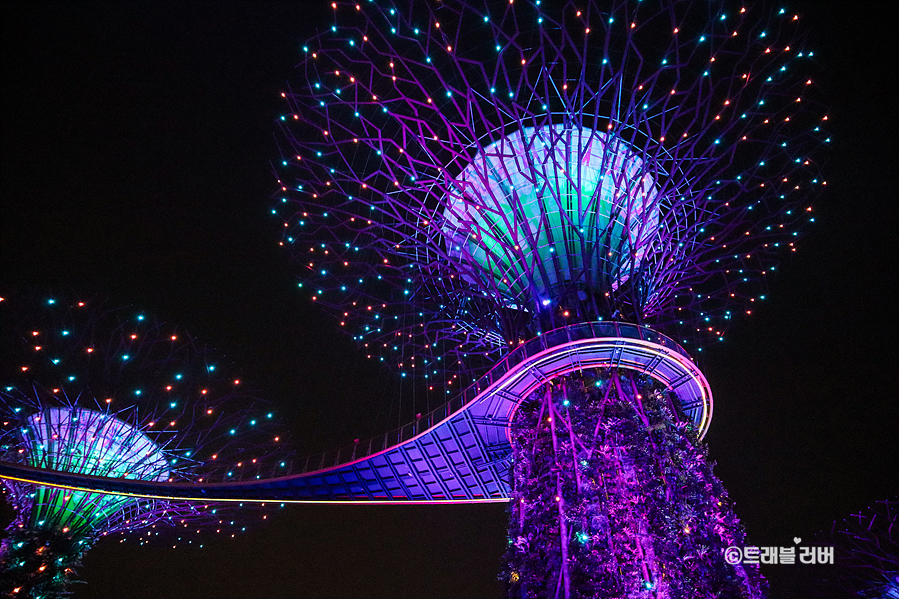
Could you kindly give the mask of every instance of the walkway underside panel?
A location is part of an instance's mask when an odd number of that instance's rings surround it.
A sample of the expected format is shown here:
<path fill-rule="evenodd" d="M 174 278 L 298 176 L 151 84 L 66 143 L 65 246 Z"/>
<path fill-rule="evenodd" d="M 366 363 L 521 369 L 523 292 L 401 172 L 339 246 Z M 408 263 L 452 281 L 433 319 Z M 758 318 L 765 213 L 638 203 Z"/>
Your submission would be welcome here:
<path fill-rule="evenodd" d="M 321 469 L 284 477 L 211 484 L 167 483 L 101 478 L 34 468 L 0 461 L 0 477 L 51 486 L 135 496 L 206 501 L 384 503 L 470 503 L 508 500 L 511 453 L 509 426 L 519 405 L 533 390 L 553 379 L 577 371 L 596 368 L 615 368 L 649 375 L 675 395 L 684 413 L 704 434 L 711 419 L 712 398 L 706 379 L 678 345 L 669 339 L 648 329 L 619 323 L 591 323 L 558 329 L 518 349 L 472 386 L 477 394 L 450 416 L 426 430 L 386 450 Z M 614 325 L 616 336 L 585 335 L 610 328 Z"/>

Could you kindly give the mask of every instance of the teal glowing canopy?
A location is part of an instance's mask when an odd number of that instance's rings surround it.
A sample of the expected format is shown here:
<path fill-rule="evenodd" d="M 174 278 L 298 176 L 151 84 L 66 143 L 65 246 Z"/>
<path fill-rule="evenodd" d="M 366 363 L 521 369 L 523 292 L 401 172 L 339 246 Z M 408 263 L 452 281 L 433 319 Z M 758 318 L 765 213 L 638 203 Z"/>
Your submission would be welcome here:
<path fill-rule="evenodd" d="M 164 451 L 143 433 L 131 425 L 107 413 L 82 408 L 52 407 L 30 415 L 22 431 L 22 460 L 31 466 L 66 472 L 107 477 L 162 481 L 169 479 L 169 466 Z M 102 522 L 123 517 L 135 508 L 133 515 L 139 515 L 141 511 L 136 500 L 129 497 L 35 486 L 32 497 L 31 524 L 38 529 L 54 527 L 67 532 L 86 531 L 103 527 Z"/>
<path fill-rule="evenodd" d="M 506 306 L 535 311 L 575 292 L 582 300 L 587 294 L 615 290 L 637 271 L 657 240 L 662 200 L 652 168 L 631 146 L 610 134 L 557 124 L 518 130 L 485 147 L 453 181 L 452 192 L 446 200 L 443 227 L 448 253 L 462 264 L 465 280 L 494 288 Z"/>

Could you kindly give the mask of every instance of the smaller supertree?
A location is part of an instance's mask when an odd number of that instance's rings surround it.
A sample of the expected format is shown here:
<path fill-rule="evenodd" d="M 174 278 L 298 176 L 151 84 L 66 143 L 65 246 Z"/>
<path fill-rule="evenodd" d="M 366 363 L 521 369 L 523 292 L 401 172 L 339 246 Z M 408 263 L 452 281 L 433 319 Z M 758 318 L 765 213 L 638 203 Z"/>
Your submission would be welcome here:
<path fill-rule="evenodd" d="M 191 506 L 151 500 L 136 500 L 128 497 L 6 482 L 8 497 L 17 514 L 0 547 L 0 567 L 5 572 L 2 590 L 17 592 L 25 590 L 36 597 L 59 592 L 65 588 L 84 552 L 91 547 L 99 535 L 150 527 L 159 522 L 170 522 L 175 517 L 190 517 L 199 513 Z M 108 412 L 80 407 L 77 400 L 62 407 L 47 407 L 22 417 L 21 427 L 4 438 L 4 459 L 47 469 L 93 475 L 148 480 L 167 480 L 170 476 L 170 454 L 137 428 Z M 4 401 L 15 401 L 11 395 L 4 394 Z"/>
<path fill-rule="evenodd" d="M 106 310 L 101 303 L 19 299 L 3 301 L 4 350 L 15 370 L 2 373 L 11 383 L 0 391 L 0 460 L 69 473 L 152 481 L 204 482 L 270 476 L 288 457 L 270 407 L 245 391 L 240 379 L 224 376 L 220 359 L 185 334 L 129 308 Z M 218 533 L 242 522 L 226 512 L 228 506 L 131 497 L 63 489 L 3 480 L 6 494 L 16 513 L 0 548 L 1 592 L 20 597 L 54 597 L 67 591 L 85 552 L 104 536 L 140 534 L 142 544 L 165 529 L 178 530 L 177 539 L 192 543 L 187 533 L 199 534 L 209 524 Z"/>
<path fill-rule="evenodd" d="M 899 599 L 899 500 L 895 499 L 878 501 L 873 506 L 852 515 L 842 522 L 835 523 L 826 541 L 836 546 L 834 583 L 839 584 L 844 590 L 853 592 L 858 596 L 875 599 Z"/>

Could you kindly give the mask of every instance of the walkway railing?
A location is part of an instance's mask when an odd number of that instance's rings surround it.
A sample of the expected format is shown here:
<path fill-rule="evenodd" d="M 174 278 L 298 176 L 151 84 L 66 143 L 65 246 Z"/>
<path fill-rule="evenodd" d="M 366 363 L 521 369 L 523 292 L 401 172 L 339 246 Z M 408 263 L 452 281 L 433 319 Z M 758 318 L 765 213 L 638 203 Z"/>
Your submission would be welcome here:
<path fill-rule="evenodd" d="M 533 356 L 550 348 L 576 341 L 594 338 L 621 338 L 642 340 L 668 348 L 690 359 L 689 354 L 678 344 L 667 336 L 646 327 L 623 322 L 601 321 L 576 324 L 558 328 L 542 334 L 520 345 L 510 352 L 487 372 L 443 405 L 405 425 L 381 435 L 334 450 L 277 465 L 273 468 L 255 472 L 255 476 L 242 476 L 240 480 L 273 478 L 306 473 L 336 466 L 372 455 L 404 442 L 431 428 L 468 404 L 517 365 Z"/>

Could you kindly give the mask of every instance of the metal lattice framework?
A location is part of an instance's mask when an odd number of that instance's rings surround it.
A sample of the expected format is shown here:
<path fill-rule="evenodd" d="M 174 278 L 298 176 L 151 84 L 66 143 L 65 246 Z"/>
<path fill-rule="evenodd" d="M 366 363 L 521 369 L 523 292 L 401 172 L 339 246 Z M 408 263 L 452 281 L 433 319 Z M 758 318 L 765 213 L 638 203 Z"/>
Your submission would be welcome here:
<path fill-rule="evenodd" d="M 509 3 L 333 3 L 334 25 L 303 45 L 303 82 L 282 94 L 290 108 L 282 117 L 285 148 L 279 169 L 280 205 L 273 211 L 284 219 L 285 239 L 308 274 L 300 284 L 362 344 L 368 356 L 424 378 L 441 395 L 460 389 L 447 405 L 394 433 L 288 467 L 289 473 L 322 471 L 401 446 L 487 396 L 478 368 L 504 355 L 509 364 L 527 339 L 549 350 L 543 337 L 553 329 L 619 319 L 680 333 L 671 343 L 688 344 L 721 337 L 729 319 L 763 299 L 764 281 L 811 216 L 806 202 L 820 185 L 814 153 L 828 139 L 820 127 L 826 116 L 809 92 L 816 87 L 804 73 L 814 57 L 795 36 L 796 14 L 717 2 L 594 2 L 544 5 L 516 0 Z M 683 403 L 702 433 L 708 426 L 712 399 L 708 394 L 700 411 L 688 396 Z M 653 369 L 654 358 L 634 370 Z"/>
<path fill-rule="evenodd" d="M 511 596 L 626 596 L 635 598 L 762 597 L 765 584 L 757 568 L 725 563 L 722 552 L 745 536 L 699 441 L 711 421 L 712 399 L 707 382 L 678 343 L 645 325 L 674 333 L 684 343 L 722 339 L 728 320 L 764 298 L 764 280 L 811 217 L 808 197 L 820 184 L 813 152 L 827 140 L 803 65 L 813 57 L 793 35 L 797 15 L 706 0 L 561 2 L 397 2 L 369 0 L 363 3 L 333 2 L 334 24 L 303 47 L 305 81 L 282 93 L 289 110 L 282 116 L 284 148 L 278 171 L 284 240 L 308 272 L 303 285 L 373 357 L 426 380 L 428 390 L 449 393 L 492 361 L 500 360 L 440 421 L 432 417 L 387 447 L 363 449 L 287 476 L 257 480 L 181 482 L 161 464 L 210 463 L 205 450 L 179 455 L 177 447 L 135 437 L 153 468 L 132 480 L 123 470 L 65 468 L 80 460 L 72 442 L 48 461 L 35 451 L 56 429 L 37 424 L 45 418 L 74 422 L 75 411 L 41 411 L 18 429 L 19 449 L 38 457 L 0 466 L 6 485 L 50 485 L 83 494 L 112 493 L 95 504 L 189 500 L 461 503 L 512 499 L 505 575 Z M 174 444 L 178 434 L 164 429 L 156 434 Z M 127 443 L 117 454 L 135 456 Z"/>
<path fill-rule="evenodd" d="M 50 407 L 26 416 L 24 425 L 19 429 L 20 441 L 17 445 L 18 460 L 31 466 L 58 471 L 153 481 L 167 480 L 169 476 L 169 458 L 162 449 L 137 429 L 107 413 L 75 407 Z M 76 537 L 92 537 L 98 527 L 104 533 L 129 529 L 131 520 L 136 519 L 146 526 L 166 518 L 168 510 L 164 505 L 152 509 L 127 498 L 81 492 L 68 492 L 50 487 L 11 485 L 13 503 L 23 512 L 30 512 L 27 519 L 21 513 L 17 527 L 35 526 L 65 530 Z"/>
<path fill-rule="evenodd" d="M 683 349 L 671 339 L 645 327 L 613 322 L 581 323 L 553 330 L 518 347 L 450 402 L 406 426 L 370 440 L 302 460 L 279 463 L 254 479 L 237 482 L 195 482 L 190 484 L 104 477 L 0 462 L 0 477 L 73 490 L 86 490 L 153 499 L 182 499 L 200 501 L 320 503 L 465 503 L 506 501 L 511 493 L 509 473 L 512 455 L 510 425 L 523 399 L 550 380 L 585 370 L 615 370 L 641 374 L 663 385 L 670 395 L 672 410 L 694 425 L 699 435 L 706 433 L 712 416 L 712 398 L 708 382 Z"/>
<path fill-rule="evenodd" d="M 108 309 L 99 300 L 76 302 L 54 299 L 37 300 L 25 294 L 2 299 L 6 385 L 0 393 L 0 460 L 9 464 L 71 474 L 127 480 L 194 484 L 259 477 L 262 467 L 275 469 L 290 456 L 283 445 L 271 407 L 245 389 L 239 378 L 228 377 L 223 358 L 201 346 L 187 334 L 130 308 Z M 3 487 L 16 512 L 0 555 L 11 572 L 29 568 L 33 558 L 35 572 L 44 572 L 60 546 L 66 555 L 59 560 L 68 570 L 49 568 L 38 584 L 50 584 L 44 579 L 59 576 L 63 586 L 81 555 L 101 537 L 114 533 L 138 536 L 141 543 L 169 528 L 181 528 L 178 537 L 188 543 L 204 528 L 231 533 L 246 523 L 247 517 L 224 516 L 221 504 L 134 498 L 82 490 L 67 490 L 4 478 Z"/>
<path fill-rule="evenodd" d="M 564 324 L 616 318 L 678 332 L 679 342 L 700 344 L 721 338 L 728 321 L 764 297 L 764 281 L 811 215 L 807 197 L 821 184 L 813 154 L 828 138 L 819 128 L 826 116 L 808 92 L 815 87 L 805 73 L 812 56 L 795 37 L 796 14 L 717 2 L 631 2 L 542 3 L 516 0 L 504 3 L 444 2 L 438 3 L 334 2 L 334 25 L 304 45 L 303 81 L 282 94 L 290 107 L 281 118 L 286 141 L 278 171 L 284 239 L 308 273 L 300 284 L 362 344 L 367 355 L 438 384 L 469 374 L 520 341 Z"/>
<path fill-rule="evenodd" d="M 740 525 L 698 441 L 709 425 L 713 402 L 707 382 L 680 345 L 721 339 L 728 320 L 764 298 L 764 281 L 811 217 L 807 199 L 821 185 L 813 152 L 827 140 L 803 65 L 813 57 L 791 33 L 798 16 L 706 1 L 552 3 L 512 1 L 476 7 L 467 2 L 333 3 L 335 23 L 304 46 L 304 82 L 282 94 L 290 109 L 282 116 L 284 149 L 279 171 L 284 238 L 308 273 L 301 283 L 373 357 L 425 380 L 440 396 L 473 381 L 455 400 L 392 436 L 289 466 L 284 475 L 226 483 L 132 480 L 0 463 L 0 478 L 161 501 L 202 500 L 388 503 L 487 502 L 513 499 L 506 575 L 512 594 L 571 596 L 681 597 L 761 596 L 764 583 L 757 570 L 724 564 L 723 549 L 744 539 Z M 493 360 L 496 366 L 478 379 L 479 370 Z M 673 339 L 646 326 L 680 334 Z"/>

